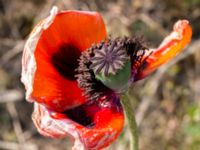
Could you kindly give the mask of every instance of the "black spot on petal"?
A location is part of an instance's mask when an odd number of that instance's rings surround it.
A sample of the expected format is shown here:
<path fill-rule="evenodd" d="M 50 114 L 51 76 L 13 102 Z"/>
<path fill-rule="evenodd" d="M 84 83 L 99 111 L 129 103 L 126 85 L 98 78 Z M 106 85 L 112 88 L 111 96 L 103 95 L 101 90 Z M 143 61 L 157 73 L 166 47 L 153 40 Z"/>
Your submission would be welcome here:
<path fill-rule="evenodd" d="M 54 54 L 53 55 L 51 59 L 52 63 L 55 68 L 60 74 L 60 75 L 69 80 L 76 80 L 75 75 L 75 70 L 78 66 L 78 60 L 81 54 L 81 51 L 75 46 L 71 44 L 62 44 L 64 45 L 60 46 L 59 50 Z"/>

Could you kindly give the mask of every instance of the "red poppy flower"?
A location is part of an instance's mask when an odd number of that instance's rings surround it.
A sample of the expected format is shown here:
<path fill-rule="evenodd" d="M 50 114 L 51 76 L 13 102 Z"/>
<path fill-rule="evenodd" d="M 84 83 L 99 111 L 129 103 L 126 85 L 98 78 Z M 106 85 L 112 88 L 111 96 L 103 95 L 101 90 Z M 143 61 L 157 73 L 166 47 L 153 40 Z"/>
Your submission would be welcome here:
<path fill-rule="evenodd" d="M 89 62 L 87 58 L 93 56 L 93 49 L 101 47 L 110 52 L 118 51 L 108 47 L 118 45 L 123 41 L 126 48 L 130 49 L 127 56 L 131 61 L 131 75 L 128 81 L 132 82 L 143 78 L 156 69 L 156 68 L 170 59 L 178 52 L 190 41 L 191 33 L 191 29 L 187 21 L 183 20 L 177 22 L 174 27 L 174 31 L 168 36 L 158 48 L 148 51 L 141 46 L 135 49 L 135 41 L 129 39 L 117 40 L 110 46 L 106 31 L 101 15 L 95 12 L 75 11 L 68 11 L 58 12 L 55 6 L 51 12 L 50 16 L 39 23 L 34 29 L 27 40 L 24 50 L 22 62 L 22 80 L 27 91 L 26 96 L 27 100 L 34 102 L 34 110 L 32 118 L 39 132 L 46 136 L 57 138 L 63 137 L 70 135 L 75 141 L 73 149 L 100 149 L 106 147 L 116 139 L 122 130 L 124 122 L 123 110 L 120 103 L 119 96 L 115 90 L 111 89 L 95 79 L 90 76 L 93 72 L 99 71 L 104 67 L 104 72 L 108 74 L 107 65 L 99 66 L 95 63 L 92 65 L 98 68 L 94 71 L 87 68 Z M 117 52 L 116 57 L 117 61 L 126 59 L 121 55 L 125 52 Z M 99 56 L 104 56 L 104 53 L 99 52 L 98 57 L 91 59 L 97 62 L 103 59 Z M 117 67 L 113 65 L 111 72 Z M 91 45 L 100 43 L 97 47 Z M 95 86 L 95 90 L 88 87 Z M 108 46 L 101 46 L 102 43 Z M 108 59 L 112 59 L 111 54 Z M 89 92 L 91 97 L 87 97 Z M 100 41 L 105 40 L 104 43 Z M 87 89 L 85 92 L 83 88 Z M 95 84 L 92 82 L 95 80 Z M 96 100 L 91 100 L 93 98 Z"/>

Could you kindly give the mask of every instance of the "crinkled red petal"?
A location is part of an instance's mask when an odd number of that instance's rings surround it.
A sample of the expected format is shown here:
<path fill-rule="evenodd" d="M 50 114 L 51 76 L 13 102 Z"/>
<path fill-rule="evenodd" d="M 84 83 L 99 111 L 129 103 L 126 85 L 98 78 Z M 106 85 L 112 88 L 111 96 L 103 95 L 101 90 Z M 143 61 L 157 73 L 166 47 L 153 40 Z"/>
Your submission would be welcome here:
<path fill-rule="evenodd" d="M 141 64 L 140 69 L 137 74 L 136 73 L 135 80 L 137 80 L 142 79 L 151 73 L 155 70 L 160 66 L 168 61 L 174 57 L 179 52 L 190 42 L 192 34 L 192 30 L 187 20 L 180 20 L 175 23 L 173 32 L 168 36 L 166 37 L 158 48 L 151 51 L 153 51 L 150 55 L 148 54 L 143 57 L 147 57 L 147 59 Z"/>
<path fill-rule="evenodd" d="M 45 107 L 39 104 L 35 103 L 35 109 L 33 113 L 33 120 L 39 132 L 44 135 L 57 138 L 60 137 L 64 137 L 70 135 L 75 139 L 75 143 L 73 149 L 76 150 L 83 148 L 89 150 L 99 150 L 107 146 L 113 142 L 119 135 L 122 130 L 124 123 L 124 117 L 123 112 L 118 100 L 115 96 L 112 100 L 106 101 L 100 101 L 80 107 L 83 109 L 78 109 L 74 112 L 75 116 L 77 113 L 83 122 L 87 121 L 87 117 L 89 117 L 93 120 L 87 124 L 89 125 L 83 125 L 77 122 L 71 117 L 69 113 L 57 113 L 52 111 L 48 111 Z M 86 116 L 82 115 L 86 112 Z M 81 113 L 78 111 L 82 110 Z M 115 102 L 117 99 L 117 103 Z"/>
<path fill-rule="evenodd" d="M 74 77 L 75 73 L 75 70 L 78 66 L 78 60 L 82 52 L 88 48 L 94 43 L 96 43 L 102 40 L 106 37 L 106 32 L 105 28 L 104 23 L 99 13 L 93 12 L 71 11 L 66 11 L 57 14 L 54 19 L 51 25 L 45 30 L 42 33 L 37 44 L 34 54 L 36 63 L 36 71 L 34 75 L 33 86 L 33 90 L 31 96 L 34 100 L 45 105 L 47 107 L 53 110 L 61 112 L 81 104 L 85 102 L 86 98 L 84 97 L 80 88 L 78 87 L 77 82 Z"/>

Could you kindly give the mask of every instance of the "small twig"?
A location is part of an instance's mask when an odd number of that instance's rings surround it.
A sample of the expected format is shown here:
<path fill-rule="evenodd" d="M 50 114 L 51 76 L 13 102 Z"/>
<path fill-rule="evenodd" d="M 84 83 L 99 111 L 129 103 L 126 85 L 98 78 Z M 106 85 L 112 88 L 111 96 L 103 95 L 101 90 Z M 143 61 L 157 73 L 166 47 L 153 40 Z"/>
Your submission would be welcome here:
<path fill-rule="evenodd" d="M 144 88 L 144 89 L 148 88 L 152 90 L 148 90 L 149 94 L 148 92 L 148 96 L 144 96 L 137 110 L 136 114 L 136 118 L 138 126 L 140 126 L 140 124 L 141 124 L 146 113 L 149 107 L 156 92 L 160 83 L 161 78 L 163 74 L 164 73 L 159 73 L 155 74 L 152 78 L 153 79 L 150 79 L 148 83 Z"/>
<path fill-rule="evenodd" d="M 17 42 L 19 42 L 15 40 L 10 38 L 0 38 L 0 45 L 7 46 L 8 47 L 14 45 L 16 45 Z"/>
<path fill-rule="evenodd" d="M 22 146 L 17 143 L 14 142 L 0 141 L 0 149 L 9 150 L 21 150 L 21 148 Z M 26 150 L 38 150 L 37 146 L 35 144 L 29 143 L 27 143 L 23 145 L 23 149 Z"/>
<path fill-rule="evenodd" d="M 16 109 L 15 104 L 12 102 L 10 102 L 6 104 L 7 109 L 12 119 L 14 130 L 20 145 L 24 145 L 25 141 L 24 134 L 23 136 L 23 131 L 19 120 L 18 113 Z"/>
<path fill-rule="evenodd" d="M 16 45 L 15 47 L 10 50 L 9 50 L 3 55 L 2 56 L 0 59 L 1 61 L 1 65 L 4 66 L 6 64 L 14 57 L 18 54 L 22 52 L 24 45 L 24 41 L 19 41 Z"/>
<path fill-rule="evenodd" d="M 35 127 L 31 126 L 28 130 L 24 131 L 24 136 L 26 141 L 27 140 L 31 139 L 34 135 L 38 133 Z"/>
<path fill-rule="evenodd" d="M 5 103 L 10 102 L 19 101 L 23 99 L 23 95 L 21 91 L 17 90 L 13 89 L 15 90 L 12 90 L 0 91 L 0 103 Z"/>
<path fill-rule="evenodd" d="M 143 14 L 138 14 L 138 18 L 139 18 L 147 25 L 151 28 L 157 31 L 158 30 L 160 34 L 164 37 L 168 35 L 168 33 L 159 23 L 155 21 L 150 17 L 149 16 L 149 15 L 142 13 Z"/>

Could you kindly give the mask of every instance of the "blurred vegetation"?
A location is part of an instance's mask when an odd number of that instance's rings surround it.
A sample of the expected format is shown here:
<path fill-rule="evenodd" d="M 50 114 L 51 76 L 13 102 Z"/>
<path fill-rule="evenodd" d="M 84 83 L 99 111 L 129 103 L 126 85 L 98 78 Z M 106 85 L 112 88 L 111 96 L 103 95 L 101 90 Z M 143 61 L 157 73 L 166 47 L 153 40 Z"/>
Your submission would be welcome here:
<path fill-rule="evenodd" d="M 91 10 L 100 12 L 104 18 L 108 32 L 112 36 L 143 36 L 146 40 L 149 47 L 157 47 L 164 37 L 169 34 L 172 29 L 174 22 L 184 18 L 189 20 L 193 29 L 193 38 L 190 44 L 183 53 L 162 67 L 156 72 L 147 78 L 134 84 L 129 93 L 133 100 L 133 107 L 138 121 L 140 133 L 140 150 L 200 150 L 200 58 L 200 0 L 169 0 L 165 1 L 161 0 L 62 0 L 58 1 L 54 0 L 0 0 L 0 149 L 57 150 L 71 149 L 72 142 L 67 139 L 60 140 L 58 139 L 49 139 L 38 134 L 31 120 L 32 104 L 26 102 L 24 96 L 24 88 L 20 82 L 21 64 L 21 58 L 24 43 L 35 24 L 40 20 L 48 15 L 50 10 L 53 5 L 57 5 L 61 10 L 66 9 Z M 128 146 L 128 133 L 126 125 L 124 131 L 115 143 L 106 150 L 126 150 Z"/>

